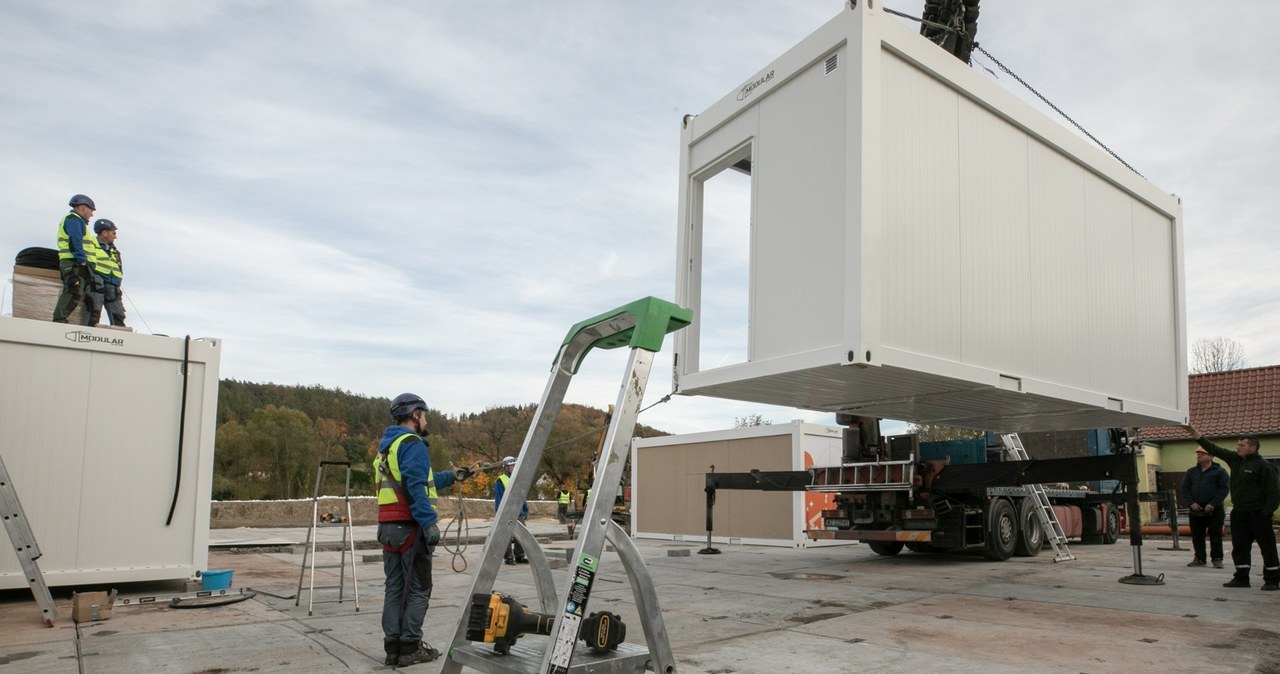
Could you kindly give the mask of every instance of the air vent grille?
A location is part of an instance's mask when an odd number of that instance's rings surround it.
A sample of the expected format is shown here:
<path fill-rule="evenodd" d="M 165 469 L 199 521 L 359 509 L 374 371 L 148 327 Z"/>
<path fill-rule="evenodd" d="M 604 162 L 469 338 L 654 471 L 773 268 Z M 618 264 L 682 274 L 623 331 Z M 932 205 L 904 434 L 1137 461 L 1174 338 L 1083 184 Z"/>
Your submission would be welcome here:
<path fill-rule="evenodd" d="M 828 57 L 825 62 L 825 74 L 830 74 L 838 68 L 838 52 Z"/>

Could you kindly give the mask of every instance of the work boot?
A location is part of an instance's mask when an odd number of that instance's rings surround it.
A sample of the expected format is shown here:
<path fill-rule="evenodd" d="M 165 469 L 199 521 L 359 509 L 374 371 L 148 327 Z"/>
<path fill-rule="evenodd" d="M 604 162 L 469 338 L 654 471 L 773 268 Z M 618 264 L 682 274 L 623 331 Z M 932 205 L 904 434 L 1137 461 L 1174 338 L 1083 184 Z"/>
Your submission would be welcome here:
<path fill-rule="evenodd" d="M 508 565 L 514 565 L 517 563 L 514 556 L 504 556 L 504 563 Z"/>
<path fill-rule="evenodd" d="M 1222 558 L 1212 559 L 1212 564 L 1214 568 L 1219 569 L 1223 569 L 1223 562 Z"/>
<path fill-rule="evenodd" d="M 1237 576 L 1226 583 L 1223 584 L 1223 587 L 1230 588 L 1247 588 L 1251 586 L 1247 578 L 1243 579 Z"/>
<path fill-rule="evenodd" d="M 431 662 L 435 660 L 440 656 L 440 652 L 424 642 L 420 643 L 412 642 L 400 642 L 400 646 L 398 660 L 398 666 L 408 666 L 421 663 Z"/>
<path fill-rule="evenodd" d="M 384 641 L 384 650 L 386 654 L 384 664 L 390 666 L 394 666 L 398 665 L 399 651 L 399 641 Z"/>
<path fill-rule="evenodd" d="M 1262 585 L 1261 590 L 1266 591 L 1276 591 L 1280 590 L 1280 583 L 1274 582 L 1264 582 L 1263 587 Z"/>
<path fill-rule="evenodd" d="M 517 564 L 527 564 L 530 562 L 526 556 L 521 555 L 515 559 Z"/>
<path fill-rule="evenodd" d="M 1198 557 L 1194 557 L 1192 561 L 1187 564 L 1188 567 L 1204 567 L 1206 564 L 1204 559 Z"/>

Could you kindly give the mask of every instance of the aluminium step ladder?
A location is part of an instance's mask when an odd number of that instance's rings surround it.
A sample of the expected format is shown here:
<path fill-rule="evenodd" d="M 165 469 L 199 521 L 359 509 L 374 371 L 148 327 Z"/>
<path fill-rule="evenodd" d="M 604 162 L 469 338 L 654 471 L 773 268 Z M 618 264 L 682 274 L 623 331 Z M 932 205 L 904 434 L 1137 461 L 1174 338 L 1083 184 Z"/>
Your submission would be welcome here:
<path fill-rule="evenodd" d="M 46 626 L 53 627 L 56 616 L 56 610 L 54 602 L 37 563 L 42 554 L 23 510 L 13 483 L 1 456 L 0 459 L 0 515 L 3 519 L 8 535 L 41 613 Z"/>
<path fill-rule="evenodd" d="M 309 598 L 308 615 L 312 615 L 316 603 L 343 603 L 346 599 L 346 573 L 350 570 L 351 591 L 357 613 L 360 609 L 356 576 L 354 538 L 352 530 L 352 514 L 350 498 L 351 461 L 320 461 L 313 496 L 313 515 L 304 550 L 297 592 L 295 596 L 295 606 L 299 606 L 308 569 L 310 569 L 310 582 L 306 589 Z M 338 521 L 322 520 L 318 506 L 326 466 L 344 467 L 345 471 L 344 496 L 345 516 L 340 515 Z M 339 554 L 339 562 L 335 564 L 316 564 L 317 529 L 342 526 L 342 544 Z M 338 568 L 338 584 L 316 586 L 316 569 Z M 338 597 L 334 599 L 315 600 L 315 590 L 338 589 Z"/>
<path fill-rule="evenodd" d="M 508 541 L 513 537 L 522 544 L 528 556 L 541 611 L 555 616 L 549 636 L 525 635 L 504 655 L 496 653 L 492 644 L 467 641 L 469 602 L 463 606 L 441 670 L 444 674 L 458 674 L 463 666 L 484 672 L 560 674 L 642 672 L 647 668 L 666 674 L 677 672 L 654 586 L 640 555 L 630 537 L 610 518 L 654 355 L 660 349 L 665 335 L 691 323 L 691 311 L 650 296 L 575 325 L 561 344 L 550 377 L 510 479 L 509 493 L 527 495 L 534 482 L 543 452 L 570 381 L 590 348 L 631 347 L 630 357 L 594 476 L 594 486 L 584 509 L 569 575 L 571 583 L 557 593 L 546 557 L 534 537 L 517 518 L 522 498 L 503 498 L 467 597 L 493 592 Z M 578 641 L 579 629 L 584 618 L 606 539 L 613 545 L 631 582 L 646 646 L 624 642 L 614 651 L 596 655 Z"/>
<path fill-rule="evenodd" d="M 1055 553 L 1054 562 L 1069 561 L 1075 559 L 1068 549 L 1066 535 L 1041 483 L 1023 485 L 1029 498 L 1033 499 L 1035 511 L 1045 536 Z M 1001 435 L 1003 444 L 1010 456 L 1019 461 L 1028 461 L 1029 457 L 1018 433 Z"/>

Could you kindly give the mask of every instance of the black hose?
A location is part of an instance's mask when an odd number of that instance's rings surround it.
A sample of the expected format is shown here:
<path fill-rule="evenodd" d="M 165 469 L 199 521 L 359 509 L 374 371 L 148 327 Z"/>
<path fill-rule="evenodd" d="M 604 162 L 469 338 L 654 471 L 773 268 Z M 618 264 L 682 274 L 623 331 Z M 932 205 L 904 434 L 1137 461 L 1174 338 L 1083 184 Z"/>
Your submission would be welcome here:
<path fill-rule="evenodd" d="M 170 526 L 177 506 L 182 474 L 182 466 L 185 431 L 185 425 L 190 365 L 189 353 L 191 337 L 186 335 L 184 345 L 183 367 L 182 371 L 183 377 L 181 404 L 179 419 L 179 429 L 177 465 L 173 497 L 165 526 Z"/>

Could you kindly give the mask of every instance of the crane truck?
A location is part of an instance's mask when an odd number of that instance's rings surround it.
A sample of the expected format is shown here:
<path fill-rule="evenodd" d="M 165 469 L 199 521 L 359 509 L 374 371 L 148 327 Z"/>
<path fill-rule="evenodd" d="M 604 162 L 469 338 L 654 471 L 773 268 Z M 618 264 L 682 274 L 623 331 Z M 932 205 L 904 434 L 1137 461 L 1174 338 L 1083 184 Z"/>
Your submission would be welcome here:
<path fill-rule="evenodd" d="M 831 496 L 831 505 L 823 510 L 822 527 L 805 531 L 812 540 L 835 539 L 865 542 L 877 554 L 893 557 L 905 549 L 917 552 L 976 552 L 990 560 L 1003 561 L 1013 556 L 1037 556 L 1047 541 L 1030 485 L 1054 485 L 1042 490 L 1066 538 L 1088 543 L 1115 544 L 1120 534 L 1120 506 L 1125 500 L 1117 485 L 1136 486 L 1136 469 L 1126 430 L 1100 429 L 1070 433 L 1088 445 L 1090 456 L 1017 460 L 993 433 L 977 439 L 920 442 L 915 434 L 880 437 L 878 419 L 838 415 L 839 422 L 846 425 L 844 458 L 839 466 L 813 467 L 804 471 L 786 471 L 706 474 L 708 529 L 712 529 L 712 510 L 717 489 L 750 489 L 768 491 L 803 491 Z"/>

